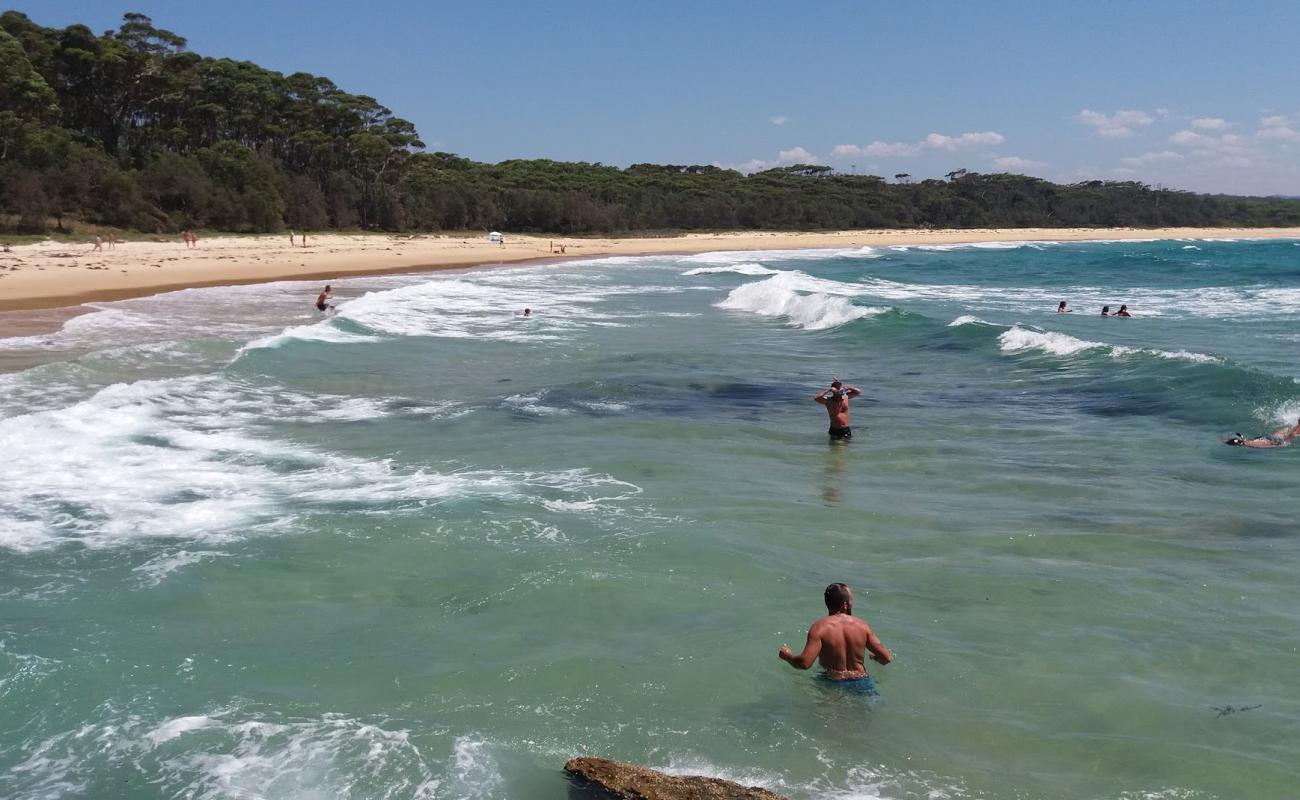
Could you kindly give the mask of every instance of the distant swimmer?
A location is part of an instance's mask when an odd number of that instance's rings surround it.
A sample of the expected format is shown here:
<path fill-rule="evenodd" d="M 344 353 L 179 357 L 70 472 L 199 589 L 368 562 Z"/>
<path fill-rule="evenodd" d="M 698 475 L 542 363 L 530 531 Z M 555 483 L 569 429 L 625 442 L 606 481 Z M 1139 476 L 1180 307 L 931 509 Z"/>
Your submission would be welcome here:
<path fill-rule="evenodd" d="M 316 307 L 319 311 L 324 312 L 335 309 L 335 306 L 327 304 L 327 300 L 332 299 L 331 285 L 326 285 L 323 290 L 318 296 L 316 303 Z"/>
<path fill-rule="evenodd" d="M 1057 308 L 1057 313 L 1072 313 L 1072 310 L 1069 309 L 1068 310 L 1066 300 L 1061 300 Z"/>
<path fill-rule="evenodd" d="M 831 423 L 827 434 L 833 439 L 849 440 L 852 436 L 850 422 L 849 399 L 862 393 L 858 388 L 850 386 L 844 386 L 838 378 L 834 378 L 829 388 L 818 393 L 813 400 L 825 406 Z"/>
<path fill-rule="evenodd" d="M 1240 446 L 1254 448 L 1275 448 L 1291 446 L 1291 442 L 1300 434 L 1300 419 L 1294 427 L 1280 429 L 1272 433 L 1249 439 L 1244 438 L 1240 432 L 1231 437 L 1224 439 L 1225 444 L 1232 446 Z"/>
<path fill-rule="evenodd" d="M 796 669 L 807 670 L 815 660 L 821 665 L 825 678 L 839 682 L 866 682 L 864 688 L 874 694 L 874 688 L 865 668 L 866 653 L 870 650 L 870 658 L 880 664 L 889 664 L 893 659 L 892 654 L 876 636 L 866 621 L 853 616 L 853 592 L 845 583 L 832 583 L 824 590 L 824 599 L 828 614 L 814 622 L 808 632 L 806 645 L 801 653 L 795 656 L 785 643 L 778 652 L 779 657 Z"/>
<path fill-rule="evenodd" d="M 531 315 L 531 309 L 526 307 L 523 311 L 522 316 L 525 317 L 530 317 Z"/>
<path fill-rule="evenodd" d="M 1120 309 L 1113 315 L 1119 317 L 1131 317 L 1131 314 L 1127 311 L 1127 305 L 1121 304 Z"/>

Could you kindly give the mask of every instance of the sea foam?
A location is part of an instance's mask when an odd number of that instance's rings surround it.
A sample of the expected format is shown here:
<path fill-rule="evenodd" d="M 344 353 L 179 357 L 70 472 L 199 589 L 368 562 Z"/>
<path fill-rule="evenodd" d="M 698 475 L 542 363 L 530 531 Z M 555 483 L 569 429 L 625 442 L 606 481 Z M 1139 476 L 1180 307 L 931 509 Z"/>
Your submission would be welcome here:
<path fill-rule="evenodd" d="M 749 283 L 733 289 L 725 299 L 716 304 L 719 308 L 751 312 L 763 316 L 786 318 L 791 326 L 809 330 L 820 330 L 838 327 L 854 320 L 886 313 L 889 308 L 857 306 L 844 297 L 834 296 L 818 291 L 838 282 L 812 278 L 797 272 L 782 272 L 763 281 Z"/>

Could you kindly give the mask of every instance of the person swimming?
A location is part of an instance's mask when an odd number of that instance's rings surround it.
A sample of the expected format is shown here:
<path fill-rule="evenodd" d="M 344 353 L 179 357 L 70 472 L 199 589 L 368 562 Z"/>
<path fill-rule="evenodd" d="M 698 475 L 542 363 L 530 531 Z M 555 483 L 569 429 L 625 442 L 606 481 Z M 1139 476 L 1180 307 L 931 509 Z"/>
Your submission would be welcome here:
<path fill-rule="evenodd" d="M 1061 300 L 1057 308 L 1057 313 L 1072 313 L 1070 309 L 1067 308 L 1067 304 L 1065 300 Z"/>
<path fill-rule="evenodd" d="M 1300 435 L 1300 419 L 1294 427 L 1280 429 L 1271 433 L 1248 439 L 1244 437 L 1240 432 L 1223 440 L 1226 445 L 1263 449 L 1285 447 L 1291 446 L 1291 441 Z"/>
<path fill-rule="evenodd" d="M 1102 308 L 1101 312 L 1101 316 L 1106 317 L 1111 316 L 1110 311 L 1110 307 L 1111 306 L 1107 305 Z"/>
<path fill-rule="evenodd" d="M 1131 314 L 1129 313 L 1125 304 L 1121 304 L 1120 309 L 1113 315 L 1119 317 L 1131 317 Z"/>

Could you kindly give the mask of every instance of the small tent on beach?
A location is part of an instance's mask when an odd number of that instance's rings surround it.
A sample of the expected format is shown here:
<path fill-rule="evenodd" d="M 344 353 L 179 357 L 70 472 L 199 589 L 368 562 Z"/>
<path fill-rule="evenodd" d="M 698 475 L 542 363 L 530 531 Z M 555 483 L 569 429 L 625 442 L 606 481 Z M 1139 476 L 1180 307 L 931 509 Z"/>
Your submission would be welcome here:
<path fill-rule="evenodd" d="M 489 233 L 489 242 L 498 243 L 502 241 L 502 233 L 495 231 Z"/>

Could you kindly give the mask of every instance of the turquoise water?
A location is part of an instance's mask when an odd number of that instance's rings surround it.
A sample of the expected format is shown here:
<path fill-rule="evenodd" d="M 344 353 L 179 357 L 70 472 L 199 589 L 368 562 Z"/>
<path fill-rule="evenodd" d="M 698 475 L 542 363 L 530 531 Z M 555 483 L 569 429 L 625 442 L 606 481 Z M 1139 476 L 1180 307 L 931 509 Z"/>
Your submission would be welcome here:
<path fill-rule="evenodd" d="M 49 335 L 0 341 L 0 708 L 0 796 L 18 798 L 566 798 L 563 760 L 584 753 L 765 785 L 795 798 L 1289 798 L 1300 778 L 1297 492 L 1300 451 L 1224 448 L 1219 435 L 1268 431 L 1300 417 L 1299 243 L 1199 240 L 703 254 L 337 282 L 340 313 L 322 322 L 309 305 L 319 286 L 289 283 L 184 292 L 96 306 Z M 781 642 L 798 647 L 829 581 L 843 580 L 897 661 L 874 670 L 881 701 L 844 695 L 776 659 Z M 825 413 L 810 399 L 835 374 L 861 387 L 850 445 L 827 446 Z M 1101 319 L 1099 307 L 1124 302 L 1133 319 Z"/>

